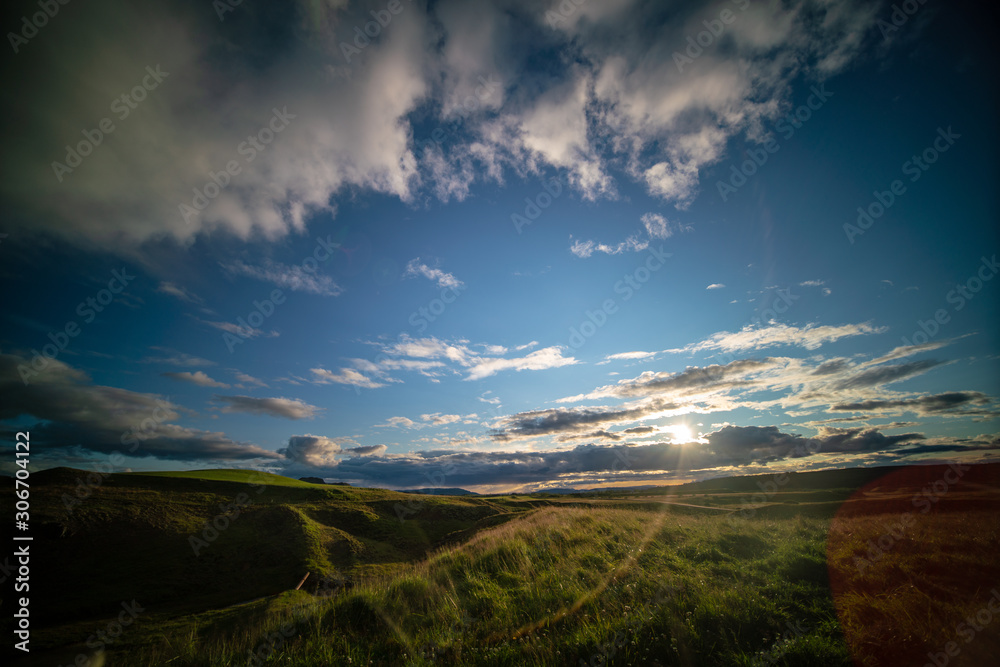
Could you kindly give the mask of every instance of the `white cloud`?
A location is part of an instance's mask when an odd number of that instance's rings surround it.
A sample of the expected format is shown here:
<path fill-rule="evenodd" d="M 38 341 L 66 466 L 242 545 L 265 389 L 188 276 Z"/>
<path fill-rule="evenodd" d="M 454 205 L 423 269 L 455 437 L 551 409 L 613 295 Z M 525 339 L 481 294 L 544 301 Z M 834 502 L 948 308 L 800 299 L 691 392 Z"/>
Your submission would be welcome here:
<path fill-rule="evenodd" d="M 672 236 L 676 233 L 689 231 L 693 230 L 691 226 L 675 222 L 670 221 L 661 214 L 653 212 L 642 214 L 641 220 L 649 236 L 655 239 L 666 239 Z"/>
<path fill-rule="evenodd" d="M 215 365 L 215 362 L 192 355 L 174 350 L 170 348 L 158 346 L 150 346 L 149 349 L 160 353 L 165 356 L 147 356 L 140 360 L 141 363 L 151 363 L 193 367 Z"/>
<path fill-rule="evenodd" d="M 632 351 L 631 352 L 617 353 L 605 356 L 605 358 L 596 365 L 603 365 L 616 360 L 631 360 L 653 358 L 658 352 Z"/>
<path fill-rule="evenodd" d="M 244 385 L 252 387 L 264 387 L 268 386 L 262 380 L 241 372 L 235 370 L 234 375 L 237 381 Z"/>
<path fill-rule="evenodd" d="M 351 451 L 342 445 L 359 445 L 355 441 L 349 438 L 333 438 L 311 435 L 302 435 L 300 436 L 290 436 L 287 447 L 277 450 L 279 454 L 292 461 L 310 466 L 321 467 L 335 466 L 345 451 Z"/>
<path fill-rule="evenodd" d="M 399 370 L 419 372 L 434 381 L 444 374 L 464 375 L 467 380 L 483 379 L 503 370 L 541 370 L 579 363 L 574 357 L 563 357 L 561 348 L 554 346 L 537 350 L 521 357 L 505 357 L 509 350 L 506 346 L 491 344 L 471 344 L 466 340 L 446 341 L 432 337 L 416 339 L 403 335 L 395 343 L 374 342 L 381 352 L 376 362 L 365 359 L 349 359 L 356 369 L 347 379 L 343 376 L 353 369 L 341 369 L 340 378 L 371 384 L 367 386 L 380 386 L 373 380 L 363 375 L 374 376 L 381 382 L 400 382 L 389 373 Z M 518 352 L 533 346 L 538 343 L 533 341 L 528 344 L 514 347 Z"/>
<path fill-rule="evenodd" d="M 280 397 L 272 398 L 258 398 L 246 396 L 232 396 L 216 395 L 214 400 L 225 405 L 220 411 L 227 413 L 245 413 L 294 419 L 311 418 L 316 415 L 320 409 L 301 400 Z"/>
<path fill-rule="evenodd" d="M 633 235 L 628 237 L 626 240 L 615 245 L 609 245 L 595 242 L 590 240 L 584 241 L 577 240 L 572 243 L 569 250 L 575 255 L 579 257 L 584 258 L 591 256 L 595 251 L 611 255 L 616 255 L 625 252 L 638 252 L 646 249 L 649 245 L 648 241 L 640 241 L 637 236 Z"/>
<path fill-rule="evenodd" d="M 421 428 L 427 425 L 423 424 L 414 421 L 406 417 L 398 416 L 394 417 L 390 417 L 384 424 L 377 424 L 376 427 L 410 428 L 408 429 L 417 428 Z"/>
<path fill-rule="evenodd" d="M 333 372 L 323 368 L 314 368 L 310 370 L 314 377 L 312 381 L 318 384 L 323 384 L 334 383 L 365 388 L 376 388 L 385 386 L 385 383 L 374 380 L 351 368 L 342 368 L 337 372 Z"/>
<path fill-rule="evenodd" d="M 714 283 L 707 286 L 705 290 L 715 290 L 725 288 L 725 285 L 720 283 Z"/>
<path fill-rule="evenodd" d="M 158 286 L 157 291 L 174 297 L 182 301 L 196 305 L 204 305 L 204 300 L 192 293 L 183 287 L 167 281 L 163 281 Z"/>
<path fill-rule="evenodd" d="M 404 276 L 411 277 L 418 276 L 422 276 L 434 282 L 440 287 L 445 288 L 457 289 L 463 286 L 463 282 L 459 280 L 453 275 L 436 268 L 432 268 L 420 261 L 420 257 L 410 260 L 407 264 Z"/>
<path fill-rule="evenodd" d="M 477 359 L 470 367 L 466 380 L 477 380 L 491 376 L 498 372 L 506 370 L 542 370 L 575 364 L 579 362 L 573 357 L 563 357 L 561 348 L 554 346 L 540 349 L 520 358 L 503 358 Z"/>
<path fill-rule="evenodd" d="M 262 336 L 271 338 L 280 336 L 279 332 L 273 330 L 266 332 L 264 330 L 250 326 L 244 326 L 231 322 L 203 320 L 199 319 L 197 321 L 222 331 L 245 338 L 252 338 Z"/>
<path fill-rule="evenodd" d="M 12 220 L 30 220 L 33 230 L 112 248 L 134 248 L 146 240 L 168 238 L 188 244 L 202 234 L 222 231 L 243 239 L 272 239 L 304 231 L 310 214 L 336 212 L 338 198 L 359 190 L 391 196 L 410 204 L 428 192 L 442 200 L 465 198 L 476 179 L 503 181 L 505 169 L 524 177 L 555 168 L 584 199 L 618 196 L 612 167 L 675 207 L 687 207 L 700 190 L 704 169 L 724 158 L 729 141 L 761 141 L 769 124 L 787 111 L 793 80 L 821 80 L 848 66 L 860 51 L 880 4 L 866 1 L 801 0 L 780 4 L 754 3 L 725 28 L 725 48 L 710 48 L 680 72 L 670 48 L 704 29 L 705 7 L 696 3 L 672 9 L 669 22 L 657 25 L 657 5 L 618 1 L 582 5 L 556 31 L 547 26 L 543 8 L 532 4 L 442 2 L 410 9 L 393 18 L 392 26 L 347 63 L 337 44 L 354 39 L 353 28 L 370 20 L 367 7 L 343 2 L 310 4 L 306 21 L 291 7 L 297 37 L 264 67 L 248 67 L 239 56 L 264 54 L 259 44 L 233 55 L 226 30 L 159 6 L 95 2 L 86 20 L 49 27 L 51 39 L 33 45 L 33 51 L 79 65 L 70 73 L 34 78 L 27 69 L 11 85 L 32 99 L 60 99 L 53 113 L 35 114 L 6 129 L 11 161 L 25 165 L 0 186 L 23 213 Z M 159 63 L 167 74 L 134 116 L 121 123 L 99 148 L 59 183 L 49 165 L 81 127 L 107 114 L 107 103 L 146 74 L 134 63 Z M 445 147 L 416 156 L 415 113 L 432 124 L 462 119 L 463 132 Z M 201 211 L 185 220 L 179 209 L 234 159 L 242 168 Z M 276 107 L 289 124 L 250 162 L 238 150 L 239 145 L 270 122 Z M 277 270 L 280 279 L 317 294 L 336 294 L 338 286 Z M 549 56 L 541 69 L 515 45 L 536 32 L 542 41 L 535 49 Z M 248 32 L 270 28 L 268 14 L 243 13 Z M 155 35 L 118 26 L 161 25 Z M 479 90 L 494 73 L 502 84 Z M 667 233 L 658 221 L 650 235 Z"/>
<path fill-rule="evenodd" d="M 295 7 L 288 10 L 298 38 L 260 68 L 241 61 L 227 48 L 231 34 L 191 14 L 151 5 L 122 7 L 113 2 L 94 2 L 87 17 L 60 27 L 54 23 L 49 44 L 37 43 L 36 55 L 76 62 L 73 73 L 22 80 L 31 99 L 61 99 L 56 113 L 35 115 L 23 130 L 42 138 L 42 144 L 19 149 L 15 161 L 41 167 L 25 169 L 2 187 L 32 213 L 33 226 L 66 237 L 114 247 L 134 246 L 150 238 L 171 237 L 185 244 L 204 232 L 223 230 L 242 238 L 273 238 L 304 229 L 307 213 L 335 210 L 331 197 L 349 188 L 361 188 L 409 200 L 419 179 L 407 117 L 428 94 L 433 69 L 427 44 L 433 28 L 429 17 L 416 7 L 393 18 L 392 27 L 347 67 L 336 45 L 342 39 L 350 41 L 352 27 L 371 19 L 364 7 L 349 8 L 343 3 L 314 5 L 306 21 Z M 53 176 L 50 161 L 65 154 L 64 145 L 97 119 L 108 116 L 108 102 L 143 79 L 145 63 L 167 72 L 134 116 L 117 123 L 114 133 L 61 183 Z M 236 161 L 242 169 L 203 210 L 185 220 L 178 205 L 192 205 L 193 191 L 210 183 L 209 172 L 224 172 L 228 161 Z M 276 106 L 289 124 L 251 161 L 237 150 L 249 135 L 268 127 Z M 242 13 L 248 35 L 268 29 L 268 13 Z M 328 66 L 313 68 L 314 49 L 329 45 Z M 253 43 L 240 51 L 246 59 L 265 55 L 265 46 Z M 127 28 L 139 25 L 159 25 L 155 34 Z M 77 79 L 91 82 L 85 87 L 73 84 Z"/>
<path fill-rule="evenodd" d="M 799 346 L 811 350 L 816 349 L 822 345 L 842 338 L 863 335 L 884 333 L 888 329 L 884 327 L 876 327 L 869 323 L 849 324 L 837 326 L 810 324 L 800 327 L 778 323 L 773 323 L 766 326 L 748 325 L 736 333 L 719 332 L 700 342 L 680 348 L 665 351 L 673 353 L 713 350 L 728 352 L 755 350 L 781 345 Z"/>
<path fill-rule="evenodd" d="M 189 372 L 172 372 L 162 373 L 161 375 L 169 378 L 194 384 L 199 386 L 208 387 L 228 388 L 230 385 L 214 380 L 202 371 L 197 371 L 193 373 Z"/>
<path fill-rule="evenodd" d="M 269 260 L 265 260 L 262 266 L 249 265 L 239 260 L 221 265 L 230 274 L 246 276 L 295 291 L 300 291 L 325 296 L 338 296 L 343 291 L 333 280 L 330 276 L 313 271 L 308 271 L 302 266 L 298 265 L 290 266 Z"/>

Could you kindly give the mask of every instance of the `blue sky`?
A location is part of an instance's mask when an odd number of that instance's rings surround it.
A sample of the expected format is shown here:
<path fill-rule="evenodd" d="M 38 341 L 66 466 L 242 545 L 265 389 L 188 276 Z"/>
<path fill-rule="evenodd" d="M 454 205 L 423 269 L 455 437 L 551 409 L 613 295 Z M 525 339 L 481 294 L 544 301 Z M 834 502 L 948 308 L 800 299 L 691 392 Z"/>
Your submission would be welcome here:
<path fill-rule="evenodd" d="M 1 255 L 6 298 L 0 347 L 3 432 L 31 429 L 35 465 L 144 470 L 239 466 L 386 487 L 461 486 L 476 490 L 669 483 L 722 474 L 995 457 L 999 439 L 995 67 L 981 22 L 962 7 L 914 4 L 911 16 L 878 2 L 656 3 L 591 1 L 578 4 L 419 2 L 332 5 L 243 3 L 220 17 L 208 2 L 165 8 L 67 5 L 27 40 L 8 37 L 5 145 Z M 29 5 L 7 10 L 8 30 L 21 26 Z"/>

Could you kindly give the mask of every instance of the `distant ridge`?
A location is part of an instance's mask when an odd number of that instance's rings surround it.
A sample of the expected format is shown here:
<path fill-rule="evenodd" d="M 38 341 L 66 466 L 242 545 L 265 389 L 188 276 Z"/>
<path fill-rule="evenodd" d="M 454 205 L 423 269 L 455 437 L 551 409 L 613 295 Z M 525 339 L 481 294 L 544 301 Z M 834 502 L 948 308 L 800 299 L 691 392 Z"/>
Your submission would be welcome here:
<path fill-rule="evenodd" d="M 352 486 L 345 482 L 334 482 L 326 483 L 322 478 L 314 477 L 300 477 L 299 481 L 315 484 L 333 485 L 344 486 Z"/>
<path fill-rule="evenodd" d="M 419 489 L 414 489 L 400 490 L 399 493 L 409 493 L 431 495 L 471 496 L 477 496 L 482 494 L 480 494 L 460 488 L 423 488 Z"/>

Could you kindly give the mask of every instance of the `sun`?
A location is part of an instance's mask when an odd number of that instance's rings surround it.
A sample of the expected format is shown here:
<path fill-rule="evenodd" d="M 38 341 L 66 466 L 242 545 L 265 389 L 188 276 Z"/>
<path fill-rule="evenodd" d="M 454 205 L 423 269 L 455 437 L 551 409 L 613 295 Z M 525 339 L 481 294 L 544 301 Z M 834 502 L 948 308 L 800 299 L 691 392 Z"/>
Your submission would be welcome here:
<path fill-rule="evenodd" d="M 696 439 L 690 427 L 682 423 L 668 426 L 664 429 L 672 434 L 674 440 L 678 442 L 690 442 Z"/>

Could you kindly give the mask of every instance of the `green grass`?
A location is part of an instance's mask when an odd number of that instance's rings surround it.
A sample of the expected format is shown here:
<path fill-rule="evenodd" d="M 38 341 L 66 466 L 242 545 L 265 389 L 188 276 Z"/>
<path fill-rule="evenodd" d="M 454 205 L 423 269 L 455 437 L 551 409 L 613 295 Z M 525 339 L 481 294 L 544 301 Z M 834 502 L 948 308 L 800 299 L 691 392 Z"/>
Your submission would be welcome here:
<path fill-rule="evenodd" d="M 989 587 L 999 580 L 1000 480 L 973 471 L 876 562 L 859 572 L 854 563 L 870 539 L 878 540 L 911 505 L 910 494 L 940 472 L 919 469 L 895 489 L 883 481 L 876 494 L 847 493 L 843 477 L 824 473 L 832 487 L 811 489 L 799 479 L 746 516 L 735 513 L 755 485 L 736 479 L 731 490 L 693 494 L 603 493 L 593 497 L 457 497 L 417 496 L 376 489 L 316 485 L 238 471 L 111 475 L 69 511 L 62 500 L 75 489 L 82 472 L 64 469 L 39 474 L 32 488 L 33 571 L 46 573 L 33 582 L 33 657 L 52 664 L 70 664 L 96 630 L 113 621 L 122 601 L 136 600 L 147 609 L 102 655 L 103 665 L 159 665 L 205 667 L 245 665 L 255 652 L 266 665 L 701 665 L 891 665 L 904 658 L 914 664 L 955 637 L 955 624 L 987 603 Z M 242 493 L 252 500 L 201 553 L 194 556 L 188 539 Z M 962 658 L 981 665 L 1000 649 L 1000 633 L 994 628 L 963 649 Z M 302 591 L 290 591 L 307 571 L 311 573 Z"/>
<path fill-rule="evenodd" d="M 315 489 L 324 487 L 311 483 L 267 472 L 227 469 L 207 469 L 203 470 L 177 471 L 166 471 L 119 473 L 125 475 L 148 477 L 147 476 L 231 482 L 243 484 L 265 484 L 271 486 L 277 486 Z"/>
<path fill-rule="evenodd" d="M 283 638 L 265 664 L 286 665 L 362 664 L 552 665 L 604 659 L 609 664 L 752 664 L 756 653 L 773 649 L 791 624 L 804 628 L 802 635 L 783 645 L 778 665 L 850 665 L 826 582 L 823 546 L 827 525 L 821 519 L 751 520 L 735 528 L 721 516 L 678 514 L 665 510 L 558 507 L 538 509 L 503 525 L 481 531 L 466 542 L 437 551 L 388 575 L 367 581 L 329 600 L 307 596 L 297 599 L 299 610 L 278 597 L 221 617 L 201 615 L 176 622 L 158 643 L 140 639 L 123 644 L 124 652 L 109 654 L 109 664 L 236 665 L 270 636 Z M 286 622 L 291 636 L 279 635 Z"/>

